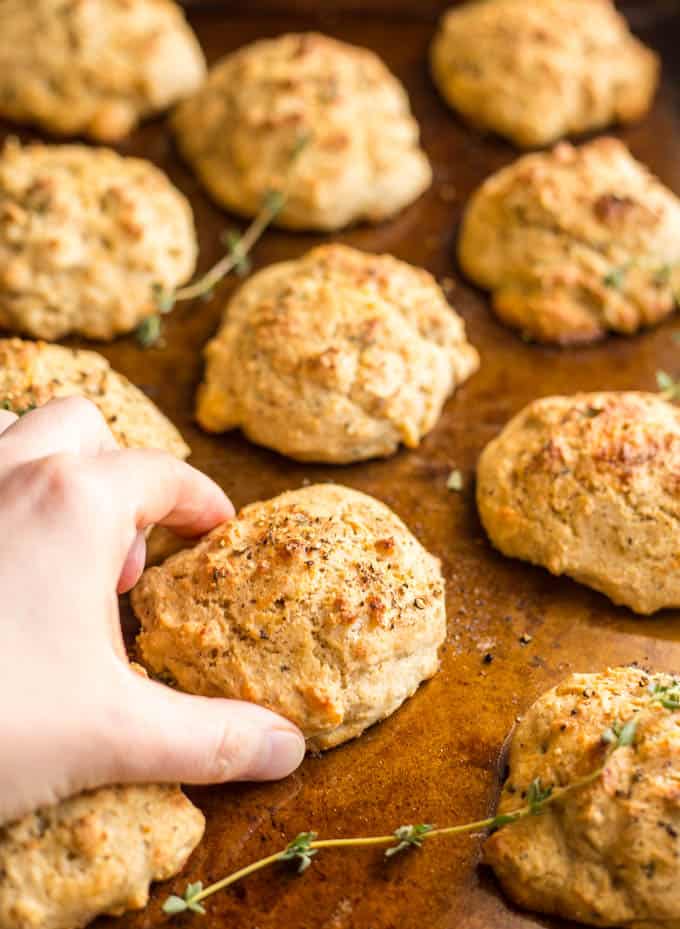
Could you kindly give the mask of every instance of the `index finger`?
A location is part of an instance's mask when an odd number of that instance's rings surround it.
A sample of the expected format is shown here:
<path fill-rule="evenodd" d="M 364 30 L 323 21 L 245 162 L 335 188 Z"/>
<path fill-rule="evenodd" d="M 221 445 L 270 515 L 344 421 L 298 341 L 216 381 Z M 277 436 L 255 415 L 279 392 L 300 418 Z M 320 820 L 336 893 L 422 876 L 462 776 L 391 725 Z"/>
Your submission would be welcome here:
<path fill-rule="evenodd" d="M 234 516 L 233 505 L 219 486 L 206 475 L 182 461 L 164 452 L 149 450 L 129 449 L 104 453 L 95 459 L 93 467 L 110 495 L 115 498 L 117 509 L 128 522 L 129 530 L 136 532 L 155 524 L 163 525 L 185 538 L 202 534 Z"/>

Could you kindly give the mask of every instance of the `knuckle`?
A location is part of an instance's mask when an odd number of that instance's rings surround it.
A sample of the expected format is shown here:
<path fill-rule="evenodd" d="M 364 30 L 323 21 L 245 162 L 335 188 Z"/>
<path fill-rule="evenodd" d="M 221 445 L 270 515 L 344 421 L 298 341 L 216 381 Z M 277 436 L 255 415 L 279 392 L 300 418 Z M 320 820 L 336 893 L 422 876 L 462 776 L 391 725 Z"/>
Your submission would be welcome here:
<path fill-rule="evenodd" d="M 33 481 L 37 486 L 38 497 L 51 505 L 70 509 L 91 504 L 97 495 L 93 480 L 89 470 L 77 456 L 67 453 L 61 453 L 39 460 L 31 465 Z"/>
<path fill-rule="evenodd" d="M 60 398 L 52 402 L 60 405 L 64 415 L 77 420 L 80 425 L 87 429 L 100 429 L 106 423 L 98 407 L 89 399 L 80 395 L 76 395 Z"/>
<path fill-rule="evenodd" d="M 251 767 L 255 756 L 257 746 L 253 744 L 253 738 L 240 727 L 227 726 L 219 736 L 210 767 L 214 770 L 216 778 L 222 781 L 237 780 L 245 776 Z"/>

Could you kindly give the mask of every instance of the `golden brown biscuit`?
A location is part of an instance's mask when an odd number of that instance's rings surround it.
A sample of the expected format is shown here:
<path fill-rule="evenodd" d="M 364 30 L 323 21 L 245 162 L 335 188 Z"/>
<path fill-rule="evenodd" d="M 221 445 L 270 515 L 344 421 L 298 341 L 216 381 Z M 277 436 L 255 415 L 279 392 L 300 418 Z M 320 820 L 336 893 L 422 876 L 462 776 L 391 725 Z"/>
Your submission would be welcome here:
<path fill-rule="evenodd" d="M 575 674 L 540 698 L 530 709 L 515 731 L 510 748 L 508 776 L 500 799 L 499 813 L 508 813 L 523 806 L 531 783 L 537 776 L 543 789 L 569 785 L 597 769 L 603 763 L 608 746 L 602 735 L 612 728 L 637 718 L 633 745 L 615 749 L 600 777 L 544 807 L 542 812 L 501 828 L 485 841 L 484 858 L 493 868 L 506 893 L 520 906 L 598 927 L 617 926 L 632 929 L 678 929 L 680 925 L 680 804 L 678 800 L 678 771 L 680 767 L 680 731 L 677 712 L 651 701 L 650 688 L 672 686 L 675 679 L 663 674 L 649 675 L 635 668 L 621 668 L 598 674 Z"/>
<path fill-rule="evenodd" d="M 481 519 L 494 545 L 504 553 L 543 566 L 556 575 L 565 574 L 606 594 L 610 599 L 643 614 L 680 605 L 680 551 L 677 529 L 680 512 L 677 477 L 680 472 L 680 410 L 656 394 L 631 392 L 604 392 L 538 399 L 520 412 L 484 450 L 480 458 L 477 473 L 477 503 Z"/>
<path fill-rule="evenodd" d="M 216 202 L 248 217 L 257 213 L 267 192 L 289 183 L 287 202 L 274 221 L 290 228 L 333 230 L 361 220 L 376 222 L 389 218 L 416 199 L 431 183 L 431 170 L 427 157 L 419 146 L 419 132 L 403 87 L 373 52 L 315 33 L 286 35 L 257 41 L 224 58 L 213 67 L 203 88 L 177 108 L 172 122 L 179 147 Z"/>
<path fill-rule="evenodd" d="M 122 375 L 112 369 L 104 357 L 95 352 L 15 339 L 0 339 L 0 407 L 19 413 L 41 406 L 52 398 L 79 395 L 92 400 L 104 417 L 120 446 L 161 449 L 183 459 L 188 457 L 190 451 L 179 432 L 146 395 Z"/>
<path fill-rule="evenodd" d="M 0 154 L 0 328 L 54 341 L 70 333 L 106 340 L 130 331 L 145 317 L 155 311 L 153 285 L 170 290 L 185 281 L 195 269 L 197 246 L 190 204 L 161 171 L 145 160 L 120 156 L 109 149 L 36 144 L 23 147 L 11 140 Z"/>
<path fill-rule="evenodd" d="M 660 67 L 658 56 L 631 35 L 625 20 L 609 0 L 480 0 L 459 5 L 445 14 L 431 49 L 432 75 L 443 97 L 471 123 L 506 136 L 521 147 L 543 146 L 567 135 L 638 120 L 647 112 L 657 87 Z"/>
<path fill-rule="evenodd" d="M 563 142 L 551 152 L 527 155 L 487 179 L 473 195 L 464 218 L 459 244 L 459 259 L 465 273 L 477 284 L 492 291 L 493 308 L 502 320 L 536 341 L 565 344 L 591 342 L 613 331 L 629 335 L 666 317 L 675 309 L 680 291 L 680 201 L 641 165 L 617 139 L 603 138 L 577 148 Z"/>
<path fill-rule="evenodd" d="M 144 908 L 148 900 L 150 882 L 167 879 L 180 871 L 203 835 L 205 819 L 176 786 L 143 785 L 107 787 L 85 793 L 38 811 L 0 829 L 0 926 L 4 929 L 79 929 L 101 914 L 120 915 L 127 910 Z"/>
<path fill-rule="evenodd" d="M 36 124 L 58 135 L 84 135 L 99 141 L 114 142 L 125 136 L 143 118 L 162 111 L 200 86 L 206 72 L 203 54 L 177 3 L 166 0 L 0 0 L 0 115 L 20 123 Z"/>
<path fill-rule="evenodd" d="M 464 325 L 430 274 L 389 256 L 374 256 L 342 245 L 317 246 L 300 259 L 271 265 L 251 278 L 228 303 L 221 330 L 206 348 L 207 369 L 197 400 L 197 420 L 207 430 L 217 432 L 240 427 L 250 439 L 296 459 L 339 463 L 391 455 L 401 443 L 413 448 L 436 423 L 446 398 L 479 367 L 478 352 L 466 341 Z"/>
<path fill-rule="evenodd" d="M 247 507 L 234 520 L 216 529 L 194 548 L 173 556 L 161 567 L 147 570 L 132 594 L 132 605 L 143 626 L 137 641 L 141 659 L 152 673 L 172 678 L 182 690 L 201 695 L 246 699 L 277 711 L 301 727 L 311 749 L 328 749 L 361 734 L 367 727 L 391 714 L 439 667 L 438 651 L 446 632 L 444 586 L 438 560 L 426 552 L 395 514 L 375 499 L 345 487 L 330 484 L 306 487 Z"/>

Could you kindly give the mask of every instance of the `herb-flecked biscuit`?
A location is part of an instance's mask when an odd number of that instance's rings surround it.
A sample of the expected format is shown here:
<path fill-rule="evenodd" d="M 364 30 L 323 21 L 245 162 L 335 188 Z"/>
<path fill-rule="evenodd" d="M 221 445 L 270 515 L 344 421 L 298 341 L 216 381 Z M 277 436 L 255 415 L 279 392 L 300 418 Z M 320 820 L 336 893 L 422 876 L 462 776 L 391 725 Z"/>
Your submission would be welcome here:
<path fill-rule="evenodd" d="M 207 368 L 197 401 L 197 419 L 206 430 L 217 432 L 240 427 L 250 439 L 296 459 L 340 463 L 393 454 L 401 443 L 413 448 L 433 428 L 449 395 L 478 368 L 478 352 L 467 342 L 464 326 L 430 273 L 389 256 L 377 256 L 336 244 L 317 247 L 299 259 L 275 264 L 254 275 L 227 304 L 221 329 L 206 349 Z"/>
<path fill-rule="evenodd" d="M 206 72 L 203 54 L 177 3 L 166 0 L 0 0 L 0 115 L 20 123 L 34 124 L 58 135 L 83 135 L 102 142 L 114 142 L 126 136 L 141 119 L 162 111 L 200 86 Z"/>
<path fill-rule="evenodd" d="M 611 0 L 480 0 L 459 5 L 445 14 L 431 49 L 432 75 L 443 97 L 472 124 L 504 135 L 523 148 L 546 145 L 566 135 L 602 128 L 614 123 L 629 123 L 642 117 L 649 108 L 658 84 L 660 66 L 658 56 L 633 36 Z"/>
<path fill-rule="evenodd" d="M 177 787 L 156 785 L 126 786 L 100 788 L 40 809 L 0 829 L 0 926 L 4 929 L 80 929 L 100 914 L 119 915 L 128 910 L 144 908 L 148 900 L 150 882 L 166 880 L 181 870 L 203 835 L 204 817 Z"/>
<path fill-rule="evenodd" d="M 190 204 L 161 171 L 145 160 L 121 156 L 109 149 L 35 144 L 23 147 L 11 140 L 0 154 L 0 327 L 37 338 L 56 340 L 73 332 L 94 339 L 109 340 L 134 328 L 144 318 L 155 311 L 154 285 L 170 291 L 190 277 L 195 267 L 197 246 Z"/>
<path fill-rule="evenodd" d="M 512 419 L 497 438 L 491 441 L 480 457 L 477 474 L 477 502 L 481 520 L 493 544 L 503 553 L 543 566 L 556 575 L 565 574 L 607 595 L 610 599 L 643 614 L 680 605 L 680 588 L 678 524 L 680 517 L 680 410 L 657 394 L 630 392 L 603 392 L 537 399 Z"/>
<path fill-rule="evenodd" d="M 593 926 L 635 929 L 677 929 L 680 925 L 680 733 L 677 710 L 655 698 L 654 690 L 677 689 L 677 680 L 666 674 L 648 674 L 636 668 L 620 668 L 597 674 L 575 674 L 540 698 L 528 711 L 513 734 L 509 757 L 509 770 L 497 812 L 506 814 L 524 806 L 530 785 L 538 777 L 543 790 L 571 785 L 605 765 L 603 773 L 592 782 L 572 790 L 542 808 L 542 812 L 498 829 L 484 844 L 484 859 L 492 866 L 507 895 L 520 906 Z M 635 727 L 632 744 L 611 750 L 607 739 L 629 721 Z"/>
<path fill-rule="evenodd" d="M 680 200 L 634 158 L 620 141 L 604 137 L 578 148 L 563 142 L 550 152 L 526 155 L 487 179 L 473 195 L 464 217 L 459 244 L 459 259 L 465 273 L 476 283 L 492 292 L 493 309 L 503 321 L 536 341 L 566 344 L 592 342 L 611 332 L 631 334 L 666 317 L 675 309 L 680 291 Z"/>
<path fill-rule="evenodd" d="M 306 33 L 256 41 L 225 57 L 212 68 L 204 86 L 175 110 L 173 123 L 179 147 L 217 203 L 249 217 L 257 213 L 268 190 L 287 187 L 287 200 L 274 221 L 290 228 L 333 230 L 361 220 L 376 222 L 389 218 L 416 199 L 431 183 L 429 160 L 419 146 L 419 131 L 404 88 L 373 52 L 315 33 Z"/>
<path fill-rule="evenodd" d="M 446 632 L 444 585 L 438 560 L 427 552 L 391 510 L 371 497 L 340 485 L 314 485 L 246 506 L 235 519 L 214 530 L 194 548 L 170 557 L 162 566 L 147 570 L 132 594 L 132 604 L 142 626 L 137 642 L 140 657 L 150 672 L 172 678 L 180 689 L 194 694 L 244 699 L 266 706 L 298 724 L 312 749 L 327 749 L 361 734 L 367 727 L 393 713 L 439 666 L 438 651 Z"/>
<path fill-rule="evenodd" d="M 80 395 L 92 401 L 102 413 L 118 443 L 124 447 L 154 448 L 166 451 L 180 458 L 188 457 L 189 449 L 179 432 L 146 395 L 122 375 L 112 369 L 104 357 L 95 352 L 15 339 L 0 339 L 0 406 L 21 413 L 44 404 L 53 398 Z"/>

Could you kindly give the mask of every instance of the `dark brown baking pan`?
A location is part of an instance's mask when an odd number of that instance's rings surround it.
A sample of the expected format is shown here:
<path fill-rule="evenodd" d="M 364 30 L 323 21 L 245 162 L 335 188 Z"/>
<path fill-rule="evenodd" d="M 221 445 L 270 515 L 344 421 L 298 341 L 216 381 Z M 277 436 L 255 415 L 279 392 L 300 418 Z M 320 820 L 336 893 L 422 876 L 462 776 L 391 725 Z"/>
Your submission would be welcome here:
<path fill-rule="evenodd" d="M 612 338 L 594 347 L 563 350 L 527 345 L 492 317 L 485 296 L 465 283 L 454 262 L 454 242 L 466 197 L 489 174 L 518 155 L 508 144 L 468 129 L 441 103 L 428 76 L 427 51 L 440 1 L 380 0 L 373 2 L 267 2 L 191 4 L 189 15 L 210 61 L 254 39 L 292 30 L 317 29 L 375 50 L 407 86 L 436 177 L 429 192 L 392 222 L 376 227 L 356 227 L 337 238 L 369 251 L 388 252 L 429 269 L 443 282 L 482 357 L 481 370 L 450 400 L 438 425 L 416 451 L 404 451 L 388 460 L 344 467 L 300 465 L 250 444 L 237 433 L 215 438 L 200 432 L 192 418 L 194 392 L 202 370 L 201 350 L 215 330 L 233 281 L 221 285 L 211 302 L 178 306 L 166 322 L 164 346 L 143 351 L 131 337 L 100 348 L 115 366 L 143 388 L 176 423 L 193 449 L 192 462 L 220 482 L 238 507 L 310 481 L 338 481 L 374 495 L 393 507 L 430 551 L 441 557 L 446 578 L 449 628 L 441 672 L 392 717 L 346 745 L 306 762 L 283 783 L 188 790 L 207 817 L 206 836 L 180 877 L 155 889 L 148 909 L 120 920 L 100 920 L 99 928 L 154 929 L 169 923 L 160 906 L 170 892 L 183 892 L 188 880 L 206 883 L 279 848 L 304 829 L 329 837 L 389 832 L 400 824 L 422 822 L 445 824 L 482 818 L 492 809 L 499 785 L 502 745 L 514 723 L 537 696 L 573 671 L 592 671 L 631 661 L 659 670 L 680 670 L 680 613 L 669 612 L 643 620 L 577 584 L 496 554 L 485 539 L 474 506 L 474 472 L 479 452 L 513 414 L 536 396 L 580 390 L 654 388 L 657 368 L 680 375 L 680 355 L 672 334 L 680 325 L 677 318 L 635 338 Z M 503 898 L 492 874 L 480 864 L 480 837 L 438 840 L 386 863 L 381 850 L 322 852 L 300 878 L 282 867 L 257 874 L 208 901 L 208 915 L 176 917 L 178 926 L 242 929 L 520 929 L 568 924 L 517 911 Z M 675 3 L 660 2 L 624 7 L 640 36 L 664 56 L 663 84 L 649 116 L 641 124 L 617 133 L 670 187 L 680 194 L 680 21 Z M 219 233 L 236 220 L 211 204 L 177 154 L 163 119 L 140 128 L 120 150 L 149 158 L 165 170 L 192 201 L 200 236 L 203 269 L 220 257 Z M 254 251 L 255 266 L 299 256 L 322 237 L 270 231 Z M 466 485 L 460 494 L 446 489 L 451 469 L 460 468 Z M 123 615 L 131 633 L 133 621 L 124 602 Z"/>

